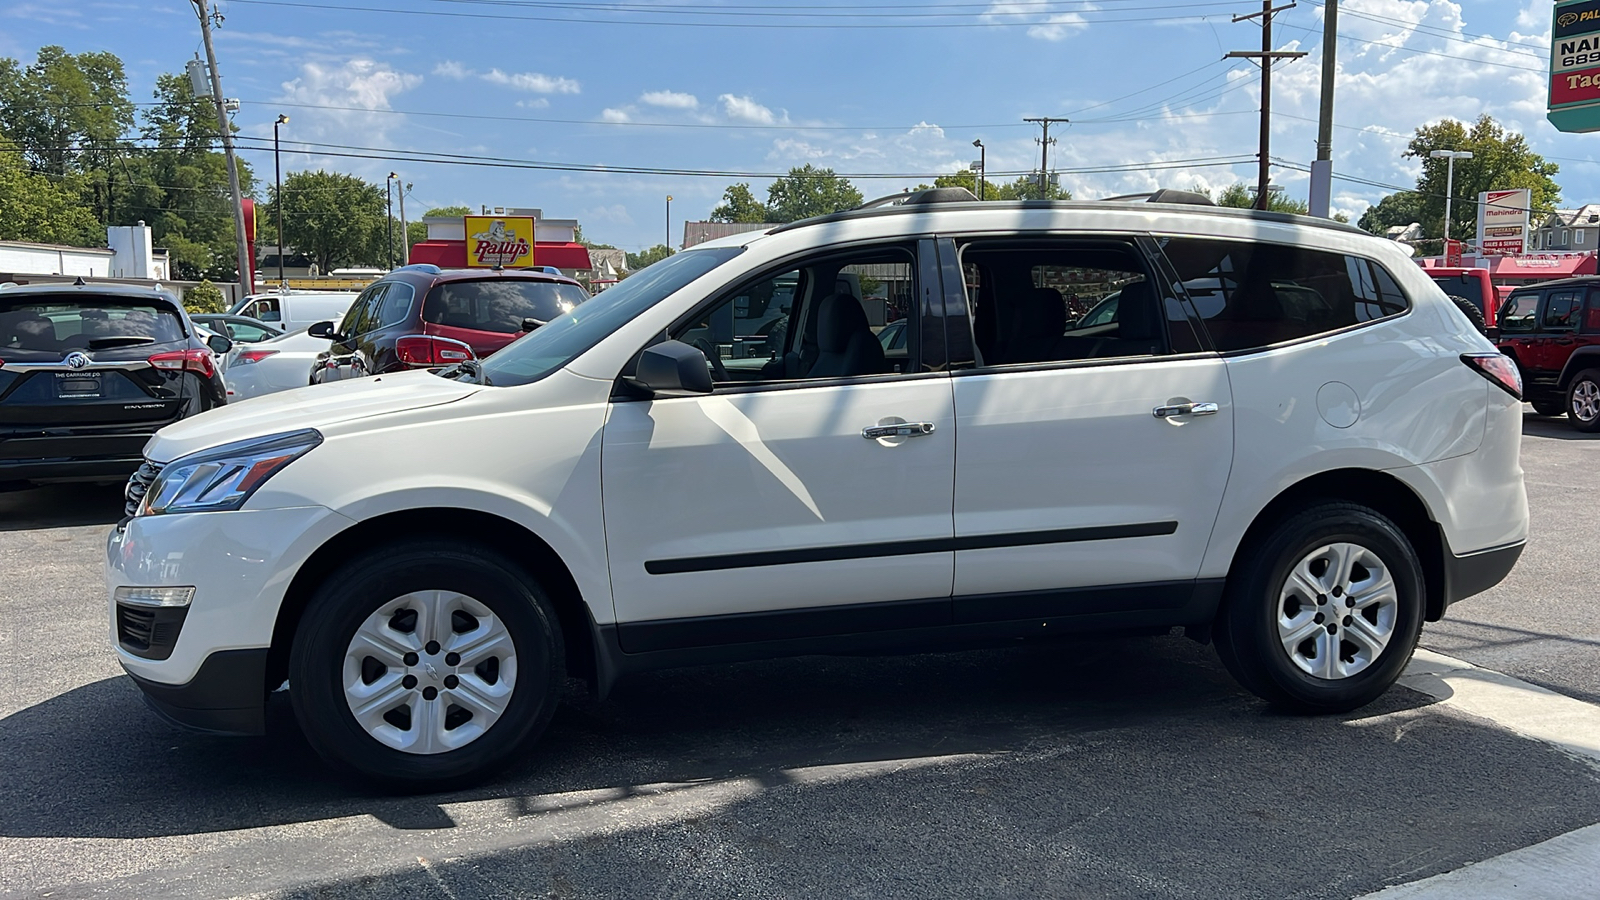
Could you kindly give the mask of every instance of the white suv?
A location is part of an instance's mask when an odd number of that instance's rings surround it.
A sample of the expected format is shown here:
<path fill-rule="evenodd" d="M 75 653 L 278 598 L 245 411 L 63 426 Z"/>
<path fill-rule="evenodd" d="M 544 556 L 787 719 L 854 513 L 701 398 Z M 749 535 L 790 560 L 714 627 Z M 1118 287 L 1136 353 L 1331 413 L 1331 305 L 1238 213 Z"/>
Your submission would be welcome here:
<path fill-rule="evenodd" d="M 1191 195 L 1163 193 L 1150 202 L 973 202 L 963 191 L 942 190 L 702 245 L 655 264 L 482 362 L 288 391 L 230 406 L 161 430 L 129 487 L 129 516 L 110 537 L 107 582 L 119 659 L 165 719 L 214 732 L 259 733 L 266 694 L 285 685 L 308 739 L 335 765 L 404 788 L 437 787 L 482 775 L 543 730 L 570 674 L 603 695 L 621 675 L 663 667 L 790 655 L 972 645 L 1095 631 L 1184 629 L 1214 643 L 1231 673 L 1268 702 L 1308 712 L 1348 710 L 1375 699 L 1401 674 L 1425 621 L 1506 576 L 1527 538 L 1518 373 L 1395 244 L 1328 221 L 1207 206 Z M 685 343 L 783 286 L 795 293 L 781 336 L 763 356 L 708 341 Z M 905 349 L 885 352 L 851 280 L 906 320 Z"/>

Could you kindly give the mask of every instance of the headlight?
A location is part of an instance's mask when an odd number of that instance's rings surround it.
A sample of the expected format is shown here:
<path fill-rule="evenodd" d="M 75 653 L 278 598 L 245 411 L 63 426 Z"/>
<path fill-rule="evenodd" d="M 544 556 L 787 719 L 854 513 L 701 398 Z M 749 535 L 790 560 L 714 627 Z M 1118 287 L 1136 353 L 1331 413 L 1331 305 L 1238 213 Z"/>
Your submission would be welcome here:
<path fill-rule="evenodd" d="M 137 515 L 153 515 L 171 513 L 236 510 L 271 476 L 322 442 L 322 436 L 314 428 L 232 443 L 178 458 L 165 466 L 149 488 Z"/>

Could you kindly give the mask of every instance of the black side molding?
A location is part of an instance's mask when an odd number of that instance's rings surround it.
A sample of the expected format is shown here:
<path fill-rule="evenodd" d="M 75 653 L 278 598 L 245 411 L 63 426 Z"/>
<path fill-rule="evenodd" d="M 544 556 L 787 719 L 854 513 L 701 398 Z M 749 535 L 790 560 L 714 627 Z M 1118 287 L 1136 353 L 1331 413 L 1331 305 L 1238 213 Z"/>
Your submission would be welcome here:
<path fill-rule="evenodd" d="M 1169 535 L 1177 530 L 1178 522 L 1149 523 L 1002 534 L 966 536 L 755 552 L 646 561 L 645 568 L 648 574 L 662 575 L 818 562 L 825 562 L 959 551 Z"/>
<path fill-rule="evenodd" d="M 1525 542 L 1479 552 L 1464 556 L 1457 556 L 1447 550 L 1444 556 L 1445 591 L 1444 602 L 1445 608 L 1454 603 L 1488 590 L 1502 581 L 1514 567 L 1525 547 Z"/>
<path fill-rule="evenodd" d="M 147 705 L 166 722 L 186 730 L 215 735 L 250 736 L 265 734 L 265 677 L 268 648 L 218 651 L 209 655 L 188 683 L 176 685 L 153 681 L 128 672 L 129 676 L 143 692 Z"/>

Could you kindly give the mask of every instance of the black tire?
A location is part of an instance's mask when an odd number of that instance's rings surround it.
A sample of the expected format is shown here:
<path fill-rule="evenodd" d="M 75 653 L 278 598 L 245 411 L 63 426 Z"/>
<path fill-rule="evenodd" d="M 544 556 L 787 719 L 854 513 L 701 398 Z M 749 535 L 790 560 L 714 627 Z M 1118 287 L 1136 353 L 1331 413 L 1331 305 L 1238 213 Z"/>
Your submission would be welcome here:
<path fill-rule="evenodd" d="M 1566 400 L 1550 400 L 1529 400 L 1537 415 L 1552 417 L 1560 417 L 1566 415 L 1568 410 Z"/>
<path fill-rule="evenodd" d="M 1600 432 L 1600 414 L 1592 403 L 1585 403 L 1583 399 L 1587 392 L 1600 392 L 1600 369 L 1587 369 L 1578 373 L 1569 386 L 1566 398 L 1565 409 L 1572 427 L 1578 431 L 1588 433 Z"/>
<path fill-rule="evenodd" d="M 1447 295 L 1454 304 L 1468 319 L 1477 331 L 1481 334 L 1487 334 L 1487 324 L 1483 312 L 1471 301 L 1457 295 Z"/>
<path fill-rule="evenodd" d="M 335 571 L 317 588 L 296 630 L 289 664 L 290 694 L 296 717 L 311 745 L 334 767 L 392 790 L 411 792 L 451 789 L 483 778 L 514 758 L 518 751 L 544 731 L 560 699 L 565 682 L 563 644 L 555 611 L 540 586 L 518 566 L 498 554 L 469 544 L 437 541 L 409 541 L 379 548 L 357 557 Z M 347 700 L 343 681 L 345 658 L 357 629 L 386 603 L 417 591 L 454 591 L 472 598 L 498 616 L 514 646 L 516 668 L 510 698 L 499 718 L 476 739 L 456 748 L 429 754 L 407 752 L 382 743 L 359 724 Z M 436 664 L 446 659 L 438 648 L 428 659 Z M 433 702 L 447 703 L 450 697 L 441 691 Z"/>
<path fill-rule="evenodd" d="M 1276 706 L 1304 713 L 1338 713 L 1364 706 L 1385 692 L 1403 672 L 1420 635 L 1424 614 L 1424 586 L 1421 565 L 1409 540 L 1390 520 L 1370 508 L 1348 503 L 1324 502 L 1287 517 L 1251 545 L 1243 548 L 1228 581 L 1227 591 L 1214 633 L 1218 653 L 1228 670 L 1246 689 Z M 1278 614 L 1286 602 L 1279 598 L 1294 567 L 1320 547 L 1337 543 L 1355 544 L 1375 554 L 1388 571 L 1396 589 L 1393 630 L 1386 646 L 1361 671 L 1336 679 L 1315 678 L 1295 665 L 1278 634 Z M 1339 594 L 1334 594 L 1325 610 L 1337 607 Z M 1337 628 L 1342 622 L 1332 619 L 1327 627 Z M 1348 630 L 1349 616 L 1342 623 Z"/>

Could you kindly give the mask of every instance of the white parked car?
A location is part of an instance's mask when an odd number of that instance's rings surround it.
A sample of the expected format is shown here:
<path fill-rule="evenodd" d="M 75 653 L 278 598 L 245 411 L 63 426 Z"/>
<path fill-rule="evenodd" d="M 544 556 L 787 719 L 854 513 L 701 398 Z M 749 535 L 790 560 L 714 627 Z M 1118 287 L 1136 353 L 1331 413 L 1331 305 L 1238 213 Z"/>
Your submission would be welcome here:
<path fill-rule="evenodd" d="M 290 290 L 248 295 L 230 309 L 228 313 L 254 318 L 287 332 L 300 330 L 322 321 L 338 321 L 343 317 L 358 295 L 353 291 L 305 291 Z"/>
<path fill-rule="evenodd" d="M 260 732 L 265 695 L 285 684 L 306 737 L 332 763 L 383 783 L 430 788 L 481 776 L 528 744 L 548 723 L 568 673 L 587 679 L 601 696 L 619 676 L 654 668 L 779 656 L 1039 640 L 1088 631 L 1181 627 L 1214 646 L 1243 685 L 1274 704 L 1310 713 L 1349 710 L 1380 696 L 1404 669 L 1425 622 L 1505 577 L 1527 539 L 1518 373 L 1395 244 L 1325 220 L 1210 207 L 1192 195 L 1161 193 L 1154 202 L 976 203 L 961 191 L 937 190 L 880 205 L 707 243 L 654 264 L 484 361 L 302 389 L 207 413 L 161 430 L 129 487 L 129 519 L 109 538 L 109 599 L 120 661 L 166 719 L 215 732 Z M 734 319 L 738 300 L 795 286 L 784 340 L 763 358 L 712 346 L 713 359 L 676 338 Z M 855 294 L 837 289 L 843 274 L 863 275 L 911 300 L 904 357 L 887 358 Z M 1117 294 L 1116 311 L 1103 323 L 1069 329 L 1065 285 L 1080 305 Z"/>
<path fill-rule="evenodd" d="M 259 342 L 235 344 L 222 361 L 222 369 L 227 385 L 229 401 L 233 402 L 270 393 L 310 385 L 310 372 L 319 354 L 326 352 L 330 344 L 329 339 L 312 336 L 303 328 L 298 330 Z"/>

